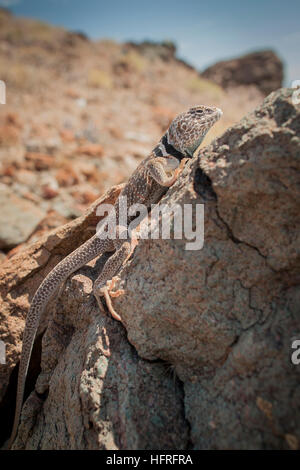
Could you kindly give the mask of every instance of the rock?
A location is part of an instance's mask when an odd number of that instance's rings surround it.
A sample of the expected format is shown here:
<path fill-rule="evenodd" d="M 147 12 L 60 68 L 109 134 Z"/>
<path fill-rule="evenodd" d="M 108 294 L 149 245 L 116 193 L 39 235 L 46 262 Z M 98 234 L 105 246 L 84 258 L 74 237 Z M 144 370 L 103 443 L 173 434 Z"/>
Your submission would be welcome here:
<path fill-rule="evenodd" d="M 39 175 L 38 175 L 33 171 L 32 171 L 25 169 L 20 169 L 16 171 L 16 167 L 12 166 L 10 171 L 10 167 L 9 166 L 6 170 L 6 174 L 9 175 L 11 170 L 11 176 L 14 176 L 16 182 L 26 186 L 31 189 L 32 189 L 36 188 L 37 182 L 38 178 L 39 180 Z"/>
<path fill-rule="evenodd" d="M 8 252 L 7 255 L 10 258 L 19 252 L 27 248 L 28 244 L 30 244 L 37 241 L 51 230 L 55 229 L 69 222 L 66 218 L 54 211 L 49 210 L 44 218 L 27 241 L 24 243 L 19 245 Z"/>
<path fill-rule="evenodd" d="M 66 129 L 64 129 L 60 131 L 60 135 L 61 139 L 65 142 L 73 142 L 75 141 L 75 137 L 74 133 L 70 130 Z"/>
<path fill-rule="evenodd" d="M 44 199 L 52 199 L 56 197 L 59 193 L 59 191 L 57 188 L 53 187 L 50 185 L 45 185 L 43 186 L 42 187 L 42 195 Z"/>
<path fill-rule="evenodd" d="M 44 235 L 36 242 L 24 247 L 11 258 L 5 260 L 1 263 L 0 276 L 0 339 L 6 343 L 7 358 L 7 365 L 0 367 L 0 440 L 8 437 L 9 431 L 7 427 L 7 409 L 14 404 L 15 397 L 15 390 L 11 393 L 8 387 L 10 377 L 19 359 L 21 344 L 21 338 L 25 323 L 25 319 L 29 306 L 29 302 L 39 285 L 48 272 L 64 257 L 93 234 L 100 218 L 95 215 L 96 209 L 100 203 L 113 203 L 123 186 L 113 188 L 91 206 L 89 210 L 81 217 L 67 224 Z M 38 336 L 44 331 L 47 324 L 50 310 L 48 309 L 42 319 L 39 327 Z M 35 380 L 29 370 L 29 382 Z M 37 358 L 41 352 L 37 351 Z M 10 421 L 14 418 L 11 414 Z"/>
<path fill-rule="evenodd" d="M 79 183 L 80 181 L 80 173 L 78 170 L 77 165 L 72 164 L 67 162 L 62 165 L 61 166 L 56 172 L 55 176 L 59 186 L 63 187 L 67 187 L 72 186 Z M 95 169 L 93 166 L 94 172 L 95 174 Z"/>
<path fill-rule="evenodd" d="M 100 311 L 92 293 L 92 281 L 97 275 L 97 270 L 92 271 L 86 266 L 67 282 L 67 300 L 70 310 L 51 318 L 43 344 L 48 344 L 43 353 L 42 369 L 36 389 L 43 392 L 48 386 L 51 371 L 64 351 L 66 355 L 57 374 L 51 378 L 51 389 L 44 417 L 38 420 L 31 436 L 29 437 L 33 417 L 37 415 L 41 408 L 41 400 L 33 393 L 26 403 L 19 435 L 14 448 L 35 448 L 39 439 L 39 449 L 153 449 L 185 449 L 188 444 L 188 424 L 184 417 L 182 388 L 163 363 L 152 364 L 139 358 L 128 342 L 124 328 Z M 112 203 L 119 191 L 120 186 L 95 203 L 86 216 L 69 224 L 47 236 L 23 253 L 22 270 L 18 263 L 21 257 L 17 254 L 10 262 L 15 264 L 13 272 L 19 276 L 18 282 L 11 282 L 8 275 L 2 287 L 9 290 L 12 295 L 18 288 L 25 292 L 23 275 L 27 265 L 25 281 L 33 267 L 28 266 L 29 259 L 38 259 L 33 255 L 42 249 L 44 256 L 39 255 L 40 265 L 35 262 L 36 274 L 31 273 L 30 278 L 36 284 L 55 261 L 75 248 L 74 243 L 81 244 L 88 235 L 87 228 L 96 227 L 95 209 L 101 203 Z M 71 360 L 76 369 L 69 365 L 70 353 L 77 356 Z M 44 330 L 46 321 L 43 317 L 39 332 Z M 52 308 L 48 308 L 44 317 L 48 318 Z M 16 293 L 20 309 L 21 297 Z M 3 277 L 12 267 L 7 270 L 3 267 Z M 29 287 L 32 296 L 34 289 L 31 283 Z M 78 327 L 82 334 L 73 334 Z M 27 310 L 28 302 L 22 307 Z"/>
<path fill-rule="evenodd" d="M 2 146 L 4 147 L 14 145 L 20 141 L 20 131 L 18 128 L 11 124 L 5 124 L 7 125 L 0 126 L 0 147 Z"/>
<path fill-rule="evenodd" d="M 74 152 L 74 153 L 79 154 L 84 154 L 90 156 L 102 156 L 103 154 L 103 147 L 99 144 L 85 144 L 87 145 L 82 145 L 77 148 Z"/>
<path fill-rule="evenodd" d="M 97 197 L 96 193 L 91 191 L 92 190 L 82 188 L 82 190 L 78 191 L 79 190 L 74 191 L 73 196 L 76 201 L 81 204 L 89 204 L 93 202 L 97 199 Z"/>
<path fill-rule="evenodd" d="M 80 98 L 80 93 L 76 90 L 72 88 L 68 88 L 67 90 L 66 88 L 65 94 L 67 97 L 75 99 Z"/>
<path fill-rule="evenodd" d="M 0 204 L 1 208 L 0 217 L 0 250 L 7 250 L 27 240 L 38 224 L 44 217 L 46 214 L 35 205 L 28 201 L 15 196 L 11 189 L 3 185 L 0 188 Z"/>
<path fill-rule="evenodd" d="M 74 48 L 77 44 L 79 39 L 79 42 L 84 41 L 89 41 L 89 39 L 87 35 L 83 32 L 79 31 L 66 31 L 63 38 L 63 44 L 64 46 Z"/>
<path fill-rule="evenodd" d="M 21 423 L 19 436 L 13 448 L 23 447 L 26 440 L 25 449 L 35 448 L 39 439 L 39 448 L 46 449 L 144 449 L 151 449 L 153 446 L 158 449 L 185 449 L 188 444 L 188 424 L 184 417 L 182 390 L 163 363 L 151 364 L 138 357 L 126 338 L 126 333 L 122 326 L 100 312 L 92 293 L 92 277 L 94 280 L 98 272 L 90 273 L 91 278 L 86 277 L 87 268 L 83 268 L 82 273 L 78 273 L 67 282 L 69 312 L 51 319 L 44 341 L 48 346 L 43 354 L 43 369 L 36 388 L 41 391 L 48 387 L 50 368 L 55 366 L 64 349 L 67 354 L 57 375 L 52 377 L 52 386 L 48 402 L 50 407 L 43 418 L 37 424 L 30 438 L 29 431 L 33 423 L 32 418 L 37 415 L 41 407 L 41 400 L 33 393 L 28 400 L 24 412 L 25 421 Z M 54 232 L 51 236 L 47 236 L 23 253 L 23 264 L 18 267 L 21 256 L 17 254 L 11 261 L 15 268 L 13 272 L 19 279 L 11 283 L 4 266 L 1 274 L 6 278 L 1 287 L 15 293 L 19 287 L 24 292 L 24 275 L 27 267 L 25 282 L 31 270 L 35 285 L 45 273 L 43 267 L 49 269 L 64 251 L 64 256 L 75 248 L 74 243 L 82 243 L 88 234 L 87 228 L 95 227 L 95 210 L 99 203 L 112 203 L 120 189 L 116 188 L 96 203 L 86 216 Z M 76 354 L 76 360 L 72 360 L 75 369 L 68 364 L 68 357 L 71 351 Z M 28 303 L 21 305 L 21 298 L 17 295 L 20 307 L 27 311 Z M 73 336 L 73 332 L 79 327 L 83 334 Z M 44 251 L 44 256 L 39 255 L 39 260 L 32 254 Z M 43 331 L 46 322 L 43 318 L 39 331 Z M 28 265 L 29 259 L 35 259 L 35 266 Z M 29 288 L 32 296 L 34 290 L 31 284 Z M 6 301 L 4 311 L 10 307 Z M 73 409 L 69 415 L 65 409 Z M 11 347 L 8 356 L 11 361 Z M 77 314 L 73 309 L 77 305 Z M 9 337 L 9 344 L 14 343 Z M 2 330 L 5 322 L 1 322 Z M 34 271 L 40 274 L 34 276 Z"/>
<path fill-rule="evenodd" d="M 201 152 L 201 158 L 193 160 L 186 168 L 181 179 L 169 190 L 163 202 L 171 204 L 205 204 L 205 239 L 203 249 L 196 251 L 185 250 L 187 240 L 140 240 L 133 257 L 121 271 L 114 290 L 123 289 L 125 294 L 112 299 L 114 308 L 121 316 L 130 341 L 145 360 L 163 360 L 170 363 L 184 385 L 186 414 L 191 426 L 191 438 L 194 448 L 288 448 L 287 434 L 295 436 L 300 443 L 299 382 L 299 369 L 291 364 L 291 337 L 300 339 L 299 278 L 300 195 L 299 190 L 300 108 L 292 104 L 292 89 L 282 89 L 270 95 L 259 108 Z M 266 414 L 256 403 L 260 398 L 269 403 L 270 413 Z"/>
<path fill-rule="evenodd" d="M 14 177 L 16 173 L 16 167 L 13 165 L 9 164 L 7 165 L 6 165 L 2 168 L 1 173 L 2 176 Z"/>
<path fill-rule="evenodd" d="M 87 106 L 87 100 L 84 98 L 78 98 L 76 101 L 76 103 L 78 107 L 83 109 L 84 108 Z"/>
<path fill-rule="evenodd" d="M 37 170 L 37 171 L 46 170 L 53 166 L 54 162 L 53 156 L 50 155 L 37 152 L 26 152 L 25 156 L 25 160 L 29 163 L 29 168 Z"/>
<path fill-rule="evenodd" d="M 21 129 L 23 128 L 23 124 L 19 114 L 16 112 L 8 112 L 5 117 L 5 120 L 8 125 L 11 125 L 19 129 Z"/>
<path fill-rule="evenodd" d="M 12 16 L 12 12 L 7 8 L 1 6 L 0 8 L 1 18 L 1 23 L 3 20 L 3 22 L 7 19 L 8 19 Z"/>
<path fill-rule="evenodd" d="M 71 34 L 76 36 L 78 38 L 84 41 L 89 41 L 89 37 L 88 36 L 85 32 L 81 31 L 72 31 Z"/>
<path fill-rule="evenodd" d="M 59 214 L 67 219 L 73 219 L 80 216 L 82 212 L 77 206 L 75 201 L 71 194 L 64 192 L 60 191 L 58 195 L 51 201 L 51 206 L 47 200 L 47 208 L 51 207 Z"/>
<path fill-rule="evenodd" d="M 48 138 L 47 140 L 41 139 L 31 139 L 27 141 L 25 146 L 28 153 L 44 153 L 48 154 L 53 155 L 60 149 L 61 145 L 61 140 L 58 136 L 57 138 Z"/>
<path fill-rule="evenodd" d="M 111 450 L 124 449 L 185 449 L 188 443 L 188 424 L 184 417 L 181 387 L 172 377 L 163 363 L 152 364 L 138 357 L 135 351 L 128 342 L 124 328 L 100 311 L 92 294 L 92 281 L 96 277 L 86 267 L 68 281 L 63 300 L 57 304 L 57 312 L 52 319 L 43 340 L 44 346 L 42 361 L 42 370 L 35 388 L 42 395 L 49 387 L 49 395 L 44 405 L 34 392 L 26 403 L 18 437 L 13 448 L 39 449 L 107 449 Z"/>
<path fill-rule="evenodd" d="M 159 58 L 164 61 L 168 62 L 168 61 L 176 59 L 176 47 L 174 43 L 170 41 L 159 42 L 149 41 L 142 41 L 144 42 L 137 43 L 133 42 L 129 42 L 124 44 L 124 51 L 131 50 L 135 50 L 140 54 L 152 60 Z"/>
<path fill-rule="evenodd" d="M 188 250 L 186 245 L 191 239 L 140 240 L 134 252 L 118 274 L 114 289 L 124 289 L 120 296 L 112 297 L 113 308 L 121 315 L 123 326 L 101 312 L 92 294 L 92 285 L 109 254 L 74 273 L 43 316 L 38 338 L 48 324 L 42 343 L 41 373 L 23 409 L 20 427 L 14 449 L 271 449 L 298 449 L 300 440 L 299 385 L 299 367 L 291 363 L 291 341 L 300 335 L 299 242 L 299 186 L 300 109 L 292 103 L 292 89 L 283 89 L 269 95 L 261 106 L 188 162 L 180 178 L 164 197 L 163 203 L 194 206 L 193 229 L 196 225 L 195 207 L 204 203 L 204 243 L 202 249 Z M 16 329 L 16 312 L 28 310 L 27 292 L 31 296 L 40 281 L 53 265 L 88 238 L 87 227 L 94 225 L 88 217 L 82 217 L 39 242 L 0 265 L 0 292 L 5 300 L 0 325 L 2 338 L 8 338 L 10 367 L 16 362 L 18 355 L 12 344 L 18 344 L 23 324 Z M 116 192 L 101 200 L 107 203 L 118 196 Z M 5 370 L 6 386 L 10 372 Z M 39 362 L 37 351 L 32 358 Z M 174 231 L 174 219 L 169 224 Z M 94 211 L 100 200 L 92 205 Z"/>
<path fill-rule="evenodd" d="M 151 139 L 148 134 L 142 134 L 137 132 L 131 131 L 129 131 L 124 134 L 125 139 L 132 140 L 137 142 L 146 143 L 150 143 L 151 141 Z"/>
<path fill-rule="evenodd" d="M 282 86 L 283 78 L 283 64 L 276 54 L 270 50 L 266 50 L 248 54 L 239 58 L 218 62 L 203 71 L 202 76 L 216 83 L 226 89 L 232 87 L 242 85 L 246 86 L 253 85 L 257 86 L 265 96 L 266 95 L 276 90 Z"/>

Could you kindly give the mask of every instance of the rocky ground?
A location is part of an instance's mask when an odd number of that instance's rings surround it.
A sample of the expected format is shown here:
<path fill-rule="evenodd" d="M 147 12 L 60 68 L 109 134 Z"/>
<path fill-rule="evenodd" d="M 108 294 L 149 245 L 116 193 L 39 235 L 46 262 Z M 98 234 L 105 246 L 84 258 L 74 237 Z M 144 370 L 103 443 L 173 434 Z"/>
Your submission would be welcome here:
<path fill-rule="evenodd" d="M 291 364 L 291 341 L 300 334 L 299 300 L 299 179 L 300 111 L 291 102 L 292 91 L 283 89 L 270 95 L 258 109 L 204 149 L 201 159 L 195 155 L 177 182 L 169 191 L 162 202 L 172 204 L 205 204 L 205 242 L 202 250 L 189 251 L 184 248 L 188 240 L 140 240 L 132 257 L 118 275 L 116 287 L 123 289 L 123 294 L 113 299 L 113 306 L 122 318 L 122 325 L 100 311 L 92 293 L 92 284 L 105 260 L 94 261 L 70 277 L 60 295 L 44 313 L 40 326 L 30 369 L 27 394 L 33 390 L 25 404 L 15 449 L 267 449 L 299 449 L 300 412 L 299 366 Z M 2 368 L 1 423 L 11 422 L 16 380 L 14 365 L 19 355 L 20 340 L 30 299 L 45 275 L 56 263 L 89 237 L 96 224 L 95 209 L 101 202 L 113 203 L 122 188 L 118 185 L 93 204 L 85 215 L 43 237 L 2 264 L 0 275 L 0 289 L 2 300 L 1 336 L 9 339 L 9 367 Z"/>
<path fill-rule="evenodd" d="M 45 312 L 40 325 L 29 372 L 25 404 L 15 449 L 105 449 L 300 448 L 299 369 L 290 362 L 291 339 L 299 333 L 299 185 L 300 109 L 291 102 L 292 90 L 279 90 L 265 99 L 265 75 L 256 71 L 254 83 L 246 84 L 241 71 L 241 82 L 217 85 L 177 58 L 173 43 L 116 44 L 111 41 L 92 42 L 80 34 L 72 33 L 38 22 L 15 18 L 0 9 L 0 71 L 7 85 L 7 104 L 0 107 L 0 260 L 0 337 L 7 345 L 7 365 L 0 365 L 0 444 L 8 437 L 13 416 L 17 369 L 25 320 L 33 293 L 53 266 L 93 234 L 97 223 L 96 208 L 102 202 L 114 202 L 130 172 L 147 155 L 176 113 L 198 103 L 213 104 L 222 108 L 225 115 L 209 134 L 198 157 L 189 162 L 179 180 L 165 196 L 166 203 L 205 203 L 205 243 L 202 251 L 185 251 L 186 240 L 140 240 L 135 252 L 120 273 L 116 287 L 124 289 L 123 295 L 113 299 L 114 308 L 121 314 L 123 326 L 100 311 L 92 294 L 92 283 L 104 260 L 96 260 L 70 277 L 60 295 Z M 274 85 L 282 80 L 275 57 L 272 78 Z"/>

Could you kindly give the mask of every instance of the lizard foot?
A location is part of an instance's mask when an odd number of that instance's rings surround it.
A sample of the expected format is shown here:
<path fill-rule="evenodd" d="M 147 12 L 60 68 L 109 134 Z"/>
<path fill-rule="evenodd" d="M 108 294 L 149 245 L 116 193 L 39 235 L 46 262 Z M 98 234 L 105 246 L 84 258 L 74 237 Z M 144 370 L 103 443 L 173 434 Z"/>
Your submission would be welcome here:
<path fill-rule="evenodd" d="M 108 291 L 111 297 L 116 298 L 114 297 L 119 297 L 119 296 L 124 294 L 126 292 L 122 289 L 118 289 L 117 291 L 112 291 L 112 290 L 114 287 L 116 282 L 119 278 L 118 276 L 114 276 L 111 280 L 107 281 Z"/>
<path fill-rule="evenodd" d="M 122 322 L 122 320 L 118 313 L 115 311 L 112 305 L 111 299 L 109 291 L 109 288 L 105 286 L 103 289 L 101 289 L 105 298 L 107 307 L 109 311 L 113 318 L 121 322 Z M 117 296 L 122 294 L 118 294 L 118 292 L 116 292 Z"/>
<path fill-rule="evenodd" d="M 177 180 L 182 172 L 184 168 L 185 164 L 189 159 L 188 158 L 184 158 L 180 163 L 179 167 L 175 169 L 172 179 L 169 182 L 168 187 L 172 186 Z"/>
<path fill-rule="evenodd" d="M 96 298 L 99 307 L 102 312 L 105 312 L 103 305 L 100 298 L 102 296 L 104 296 L 106 302 L 107 308 L 113 318 L 121 322 L 122 322 L 122 320 L 119 314 L 114 309 L 111 301 L 111 297 L 117 297 L 123 294 L 125 290 L 118 290 L 114 292 L 111 292 L 111 290 L 114 286 L 116 281 L 119 278 L 115 277 L 111 279 L 113 280 L 107 281 L 107 282 L 105 286 L 99 289 L 95 292 L 95 290 L 94 289 L 94 294 Z"/>
<path fill-rule="evenodd" d="M 177 173 L 177 180 L 179 176 L 183 171 L 186 163 L 189 159 L 190 158 L 188 158 L 183 158 L 181 161 L 179 166 L 177 170 L 178 170 Z"/>

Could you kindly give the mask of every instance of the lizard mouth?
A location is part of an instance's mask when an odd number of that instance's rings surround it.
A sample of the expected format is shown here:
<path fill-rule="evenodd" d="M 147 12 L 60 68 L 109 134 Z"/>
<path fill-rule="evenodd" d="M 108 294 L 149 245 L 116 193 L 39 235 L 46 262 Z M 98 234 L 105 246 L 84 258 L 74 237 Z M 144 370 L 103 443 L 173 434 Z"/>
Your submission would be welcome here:
<path fill-rule="evenodd" d="M 206 120 L 205 127 L 209 130 L 215 122 L 216 122 L 222 117 L 223 113 L 221 109 L 219 108 L 214 108 L 213 112 L 209 115 L 207 116 Z"/>
<path fill-rule="evenodd" d="M 217 108 L 213 108 L 213 113 L 212 111 L 211 115 L 208 115 L 208 120 L 212 120 L 216 121 L 220 119 L 222 117 L 223 113 L 223 111 L 219 108 L 215 107 Z"/>

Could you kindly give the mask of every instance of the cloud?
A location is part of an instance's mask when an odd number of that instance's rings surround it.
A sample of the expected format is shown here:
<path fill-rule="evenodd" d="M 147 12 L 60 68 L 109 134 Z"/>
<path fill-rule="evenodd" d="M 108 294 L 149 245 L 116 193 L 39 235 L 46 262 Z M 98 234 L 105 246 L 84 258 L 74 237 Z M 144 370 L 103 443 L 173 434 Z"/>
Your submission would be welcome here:
<path fill-rule="evenodd" d="M 17 4 L 20 3 L 21 0 L 0 0 L 0 6 L 5 7 L 9 7 Z"/>

